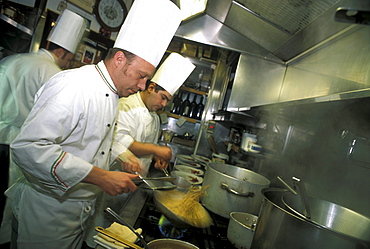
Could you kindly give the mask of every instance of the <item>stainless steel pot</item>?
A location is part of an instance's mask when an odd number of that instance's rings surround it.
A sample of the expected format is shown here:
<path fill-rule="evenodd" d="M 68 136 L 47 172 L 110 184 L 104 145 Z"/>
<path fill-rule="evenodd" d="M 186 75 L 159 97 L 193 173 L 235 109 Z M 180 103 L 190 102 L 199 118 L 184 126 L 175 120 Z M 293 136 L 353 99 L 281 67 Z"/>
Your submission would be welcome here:
<path fill-rule="evenodd" d="M 150 241 L 148 244 L 149 249 L 199 249 L 198 247 L 190 243 L 184 241 L 172 239 L 158 239 L 156 240 Z"/>
<path fill-rule="evenodd" d="M 302 249 L 323 248 L 348 249 L 361 249 L 370 248 L 370 242 L 343 235 L 321 227 L 314 224 L 293 213 L 286 210 L 282 198 L 283 194 L 288 192 L 284 189 L 268 188 L 262 191 L 264 197 L 258 218 L 256 228 L 251 247 L 251 249 L 278 249 L 282 248 L 287 249 L 294 249 L 298 248 Z"/>
<path fill-rule="evenodd" d="M 230 212 L 230 218 L 227 231 L 227 238 L 236 248 L 241 249 L 249 249 L 252 242 L 257 221 L 258 217 L 254 215 L 246 213 L 240 212 Z"/>
<path fill-rule="evenodd" d="M 370 218 L 364 216 L 356 212 L 336 204 L 320 199 L 310 196 L 306 196 L 307 204 L 310 210 L 310 218 L 305 217 L 304 212 L 305 207 L 302 203 L 300 195 L 295 195 L 291 193 L 287 193 L 282 196 L 282 201 L 289 211 L 300 216 L 304 219 L 317 225 L 335 232 L 339 235 L 347 236 L 364 241 L 370 241 Z"/>
<path fill-rule="evenodd" d="M 261 190 L 268 187 L 270 185 L 270 181 L 263 176 L 252 171 L 232 165 L 224 164 L 210 163 L 205 173 L 202 185 L 204 187 L 209 186 L 206 190 L 206 194 L 201 199 L 201 201 L 206 208 L 213 212 L 228 219 L 231 212 L 244 212 L 258 215 L 263 196 Z"/>

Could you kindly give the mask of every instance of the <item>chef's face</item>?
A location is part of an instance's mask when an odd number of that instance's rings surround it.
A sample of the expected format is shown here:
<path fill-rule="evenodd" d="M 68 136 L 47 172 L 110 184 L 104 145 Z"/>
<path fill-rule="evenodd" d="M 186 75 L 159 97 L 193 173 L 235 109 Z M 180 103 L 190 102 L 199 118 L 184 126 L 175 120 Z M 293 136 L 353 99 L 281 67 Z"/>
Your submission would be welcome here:
<path fill-rule="evenodd" d="M 72 62 L 74 58 L 74 54 L 64 50 L 64 51 L 63 55 L 58 58 L 57 61 L 58 66 L 63 69 L 69 69 L 72 64 Z"/>
<path fill-rule="evenodd" d="M 166 107 L 167 102 L 172 99 L 172 97 L 168 92 L 164 90 L 160 90 L 156 92 L 154 88 L 149 87 L 148 90 L 150 93 L 149 97 L 148 95 L 148 100 L 146 101 L 146 105 L 149 111 L 156 111 L 162 109 L 165 105 Z"/>
<path fill-rule="evenodd" d="M 132 94 L 137 92 L 139 90 L 144 90 L 145 88 L 146 81 L 151 78 L 154 72 L 155 67 L 140 57 L 136 56 L 131 59 L 126 58 L 122 52 L 117 52 L 119 53 L 124 57 L 120 62 L 116 64 L 117 66 L 117 70 L 115 70 L 112 78 L 114 82 L 120 97 L 126 97 Z"/>

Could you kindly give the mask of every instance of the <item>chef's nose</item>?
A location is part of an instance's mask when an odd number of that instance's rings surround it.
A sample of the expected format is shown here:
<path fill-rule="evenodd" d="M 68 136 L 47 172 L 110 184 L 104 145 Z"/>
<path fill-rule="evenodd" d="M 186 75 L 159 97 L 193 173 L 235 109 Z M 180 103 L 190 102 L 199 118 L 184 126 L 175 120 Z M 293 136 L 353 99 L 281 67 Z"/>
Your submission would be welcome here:
<path fill-rule="evenodd" d="M 141 89 L 142 91 L 145 90 L 146 82 L 148 80 L 144 79 L 141 79 L 137 85 L 140 91 Z"/>

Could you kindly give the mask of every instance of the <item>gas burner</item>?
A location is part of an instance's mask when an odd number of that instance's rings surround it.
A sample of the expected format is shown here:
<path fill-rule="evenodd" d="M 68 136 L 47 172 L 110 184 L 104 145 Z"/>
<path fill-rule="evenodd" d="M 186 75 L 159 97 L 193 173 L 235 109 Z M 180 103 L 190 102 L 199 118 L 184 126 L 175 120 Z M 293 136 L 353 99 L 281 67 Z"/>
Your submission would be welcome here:
<path fill-rule="evenodd" d="M 166 237 L 167 238 L 178 239 L 182 238 L 187 230 L 187 229 L 177 227 L 172 223 L 163 215 L 161 215 L 161 216 L 158 223 L 158 227 L 162 235 Z"/>

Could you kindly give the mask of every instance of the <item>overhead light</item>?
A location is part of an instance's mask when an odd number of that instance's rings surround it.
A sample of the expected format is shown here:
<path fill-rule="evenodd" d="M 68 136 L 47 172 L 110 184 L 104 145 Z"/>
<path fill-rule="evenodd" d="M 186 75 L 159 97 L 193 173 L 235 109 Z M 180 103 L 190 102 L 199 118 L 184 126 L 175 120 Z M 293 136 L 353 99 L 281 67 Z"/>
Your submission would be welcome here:
<path fill-rule="evenodd" d="M 183 15 L 182 21 L 183 20 L 184 21 L 194 17 L 200 14 L 204 13 L 207 3 L 208 0 L 174 0 L 174 1 L 179 7 Z"/>

